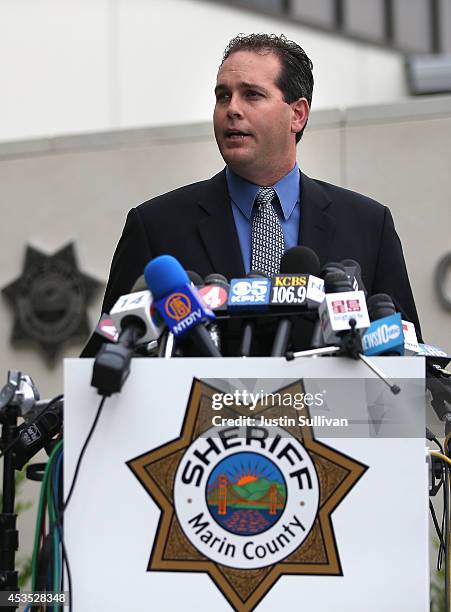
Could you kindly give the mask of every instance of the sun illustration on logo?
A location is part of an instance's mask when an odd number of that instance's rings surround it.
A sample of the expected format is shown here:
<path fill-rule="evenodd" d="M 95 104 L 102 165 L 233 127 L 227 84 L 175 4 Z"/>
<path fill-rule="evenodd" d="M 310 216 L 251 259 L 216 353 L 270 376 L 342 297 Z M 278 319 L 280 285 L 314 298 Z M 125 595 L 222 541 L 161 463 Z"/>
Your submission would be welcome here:
<path fill-rule="evenodd" d="M 286 505 L 287 489 L 284 476 L 274 462 L 256 453 L 242 452 L 230 456 L 219 462 L 208 478 L 206 490 L 208 508 L 215 521 L 229 532 L 238 535 L 257 535 L 267 530 L 278 521 Z"/>
<path fill-rule="evenodd" d="M 309 427 L 248 426 L 244 427 L 212 427 L 212 396 L 220 390 L 194 379 L 182 430 L 179 438 L 128 462 L 130 468 L 161 509 L 162 513 L 153 544 L 148 570 L 165 571 L 207 572 L 234 609 L 240 612 L 249 612 L 255 608 L 282 575 L 343 575 L 330 515 L 367 469 L 365 465 L 318 441 Z M 286 406 L 256 406 L 254 416 L 273 417 Z M 302 381 L 298 381 L 278 392 L 297 394 L 303 391 Z M 243 406 L 226 407 L 227 417 L 236 418 L 244 413 Z M 305 406 L 301 411 L 293 409 L 293 416 L 309 416 Z"/>

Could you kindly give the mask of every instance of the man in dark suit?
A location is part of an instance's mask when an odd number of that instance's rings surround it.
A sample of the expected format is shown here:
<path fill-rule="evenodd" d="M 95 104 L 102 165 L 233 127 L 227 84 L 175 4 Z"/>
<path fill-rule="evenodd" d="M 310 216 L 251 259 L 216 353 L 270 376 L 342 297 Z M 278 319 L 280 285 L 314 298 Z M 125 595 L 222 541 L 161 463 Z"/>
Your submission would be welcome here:
<path fill-rule="evenodd" d="M 313 248 L 322 264 L 352 258 L 361 264 L 364 283 L 369 294 L 388 292 L 405 319 L 415 323 L 419 332 L 419 324 L 400 243 L 388 208 L 360 194 L 310 178 L 300 172 L 296 162 L 296 148 L 308 120 L 313 90 L 312 63 L 300 46 L 282 36 L 256 34 L 236 37 L 229 43 L 219 70 L 215 92 L 214 130 L 219 150 L 227 165 L 225 170 L 208 180 L 186 186 L 148 201 L 129 212 L 123 233 L 114 255 L 102 311 L 108 312 L 118 297 L 128 292 L 148 261 L 156 256 L 167 253 L 174 255 L 186 269 L 197 271 L 202 277 L 217 271 L 228 278 L 243 276 L 250 269 L 264 269 L 269 275 L 277 270 L 281 254 L 290 247 L 300 244 Z M 101 340 L 92 339 L 82 355 L 94 355 Z"/>

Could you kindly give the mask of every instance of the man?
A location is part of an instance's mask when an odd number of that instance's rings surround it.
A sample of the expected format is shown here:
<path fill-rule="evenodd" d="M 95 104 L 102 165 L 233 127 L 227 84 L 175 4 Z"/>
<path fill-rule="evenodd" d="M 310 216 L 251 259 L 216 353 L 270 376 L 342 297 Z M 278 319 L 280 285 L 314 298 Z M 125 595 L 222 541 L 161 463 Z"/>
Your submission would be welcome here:
<path fill-rule="evenodd" d="M 298 244 L 310 247 L 317 253 L 321 264 L 351 258 L 361 263 L 364 283 L 369 294 L 384 292 L 389 294 L 405 318 L 415 323 L 419 332 L 418 319 L 400 244 L 390 212 L 386 207 L 364 196 L 308 177 L 299 171 L 296 161 L 296 148 L 307 122 L 311 104 L 313 87 L 312 63 L 300 46 L 282 36 L 254 34 L 248 36 L 240 35 L 229 43 L 218 73 L 215 91 L 214 129 L 217 144 L 227 166 L 224 170 L 209 180 L 186 186 L 148 201 L 129 212 L 124 230 L 114 255 L 102 310 L 107 313 L 120 295 L 127 293 L 150 259 L 165 252 L 174 255 L 186 269 L 197 271 L 202 277 L 216 271 L 229 278 L 242 276 L 251 269 L 263 270 L 269 274 L 277 272 L 282 252 Z M 82 355 L 94 355 L 101 341 L 92 338 Z"/>

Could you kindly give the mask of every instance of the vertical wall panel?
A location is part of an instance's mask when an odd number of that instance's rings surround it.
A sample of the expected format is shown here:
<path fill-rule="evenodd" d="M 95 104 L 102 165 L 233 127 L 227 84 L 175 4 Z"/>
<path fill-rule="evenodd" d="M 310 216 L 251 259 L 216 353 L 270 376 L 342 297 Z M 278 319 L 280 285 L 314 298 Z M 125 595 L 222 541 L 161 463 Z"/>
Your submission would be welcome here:
<path fill-rule="evenodd" d="M 442 52 L 447 53 L 451 53 L 451 0 L 440 0 L 440 23 L 441 27 L 440 31 L 442 50 Z"/>
<path fill-rule="evenodd" d="M 430 27 L 429 0 L 394 0 L 394 32 L 395 44 L 407 49 L 419 52 L 430 52 Z"/>
<path fill-rule="evenodd" d="M 383 0 L 346 0 L 345 5 L 345 30 L 350 33 L 355 34 L 377 40 L 382 40 L 384 36 L 384 15 Z"/>
<path fill-rule="evenodd" d="M 292 0 L 292 14 L 299 19 L 304 19 L 310 22 L 328 27 L 332 27 L 334 23 L 334 0 Z"/>
<path fill-rule="evenodd" d="M 282 0 L 248 0 L 245 2 L 240 1 L 240 4 L 245 4 L 251 7 L 255 7 L 262 10 L 266 10 L 281 11 L 283 3 Z"/>

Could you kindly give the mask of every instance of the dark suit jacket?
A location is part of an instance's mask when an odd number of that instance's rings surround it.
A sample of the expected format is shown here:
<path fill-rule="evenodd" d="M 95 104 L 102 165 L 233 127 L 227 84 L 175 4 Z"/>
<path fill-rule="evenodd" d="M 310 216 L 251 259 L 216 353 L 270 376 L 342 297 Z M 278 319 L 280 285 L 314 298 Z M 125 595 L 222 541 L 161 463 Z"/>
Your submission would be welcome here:
<path fill-rule="evenodd" d="M 241 253 L 226 183 L 225 170 L 210 179 L 185 186 L 147 201 L 129 212 L 124 229 L 113 258 L 102 310 L 107 313 L 120 295 L 128 293 L 148 261 L 161 254 L 170 254 L 176 257 L 185 269 L 195 271 L 203 277 L 212 272 L 222 273 L 227 279 L 245 276 Z M 300 244 L 310 247 L 318 255 L 321 265 L 350 258 L 360 262 L 364 284 L 369 294 L 388 293 L 405 319 L 414 322 L 419 333 L 419 323 L 400 242 L 389 209 L 377 202 L 360 194 L 320 181 L 314 180 L 301 173 Z M 101 344 L 100 338 L 91 338 L 81 356 L 93 356 Z"/>

